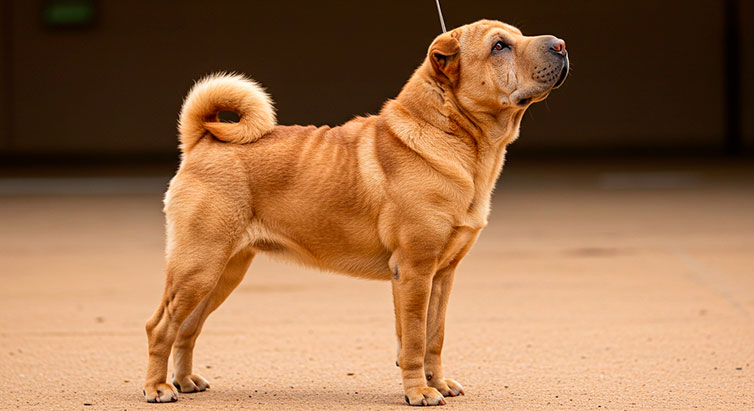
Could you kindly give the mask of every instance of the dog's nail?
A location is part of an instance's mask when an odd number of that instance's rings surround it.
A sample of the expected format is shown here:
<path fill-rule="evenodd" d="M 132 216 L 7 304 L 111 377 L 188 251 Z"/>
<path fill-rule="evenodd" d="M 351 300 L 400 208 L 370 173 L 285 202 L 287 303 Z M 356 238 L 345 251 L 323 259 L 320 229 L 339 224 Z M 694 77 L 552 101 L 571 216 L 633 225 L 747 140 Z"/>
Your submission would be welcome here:
<path fill-rule="evenodd" d="M 158 404 L 159 403 L 161 402 L 160 400 L 159 393 L 158 391 L 158 395 L 155 400 Z"/>
<path fill-rule="evenodd" d="M 146 395 L 146 393 L 144 389 L 142 391 L 143 395 Z"/>
<path fill-rule="evenodd" d="M 449 391 L 447 395 L 445 395 L 449 397 L 453 397 L 455 396 L 452 391 Z"/>
<path fill-rule="evenodd" d="M 194 389 L 195 392 L 199 392 L 200 390 L 198 386 L 195 386 Z"/>
<path fill-rule="evenodd" d="M 439 403 L 442 405 L 446 405 L 446 401 L 443 399 L 441 399 Z"/>
<path fill-rule="evenodd" d="M 410 403 L 408 396 L 404 396 L 405 401 L 407 404 L 411 404 Z"/>
<path fill-rule="evenodd" d="M 428 404 L 426 400 L 424 398 L 422 401 L 422 405 L 425 406 L 429 405 Z"/>
<path fill-rule="evenodd" d="M 396 367 L 400 367 L 398 360 L 397 362 L 396 360 L 395 365 Z"/>
<path fill-rule="evenodd" d="M 462 390 L 458 393 L 461 395 L 465 395 L 464 391 Z"/>

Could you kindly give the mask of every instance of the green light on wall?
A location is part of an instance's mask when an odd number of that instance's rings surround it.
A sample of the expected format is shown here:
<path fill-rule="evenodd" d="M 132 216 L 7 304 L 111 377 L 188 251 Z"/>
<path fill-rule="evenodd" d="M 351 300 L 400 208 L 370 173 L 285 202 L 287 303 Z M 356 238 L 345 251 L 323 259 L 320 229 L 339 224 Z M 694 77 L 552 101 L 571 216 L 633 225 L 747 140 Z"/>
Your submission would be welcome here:
<path fill-rule="evenodd" d="M 43 21 L 45 25 L 55 27 L 76 27 L 89 26 L 93 24 L 95 16 L 95 8 L 93 0 L 49 0 L 44 2 L 43 11 Z"/>

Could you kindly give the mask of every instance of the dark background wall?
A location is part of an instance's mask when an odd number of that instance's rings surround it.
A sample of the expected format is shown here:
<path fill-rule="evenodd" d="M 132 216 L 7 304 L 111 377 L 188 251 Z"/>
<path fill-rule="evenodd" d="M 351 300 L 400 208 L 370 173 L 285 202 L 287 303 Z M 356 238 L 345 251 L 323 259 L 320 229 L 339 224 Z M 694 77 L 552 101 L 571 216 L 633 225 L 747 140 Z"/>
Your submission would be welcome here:
<path fill-rule="evenodd" d="M 46 1 L 4 0 L 0 9 L 0 87 L 0 153 L 7 157 L 42 154 L 52 156 L 174 156 L 177 150 L 175 123 L 182 98 L 195 79 L 215 70 L 234 70 L 248 74 L 265 85 L 277 103 L 280 123 L 337 124 L 359 114 L 377 112 L 385 99 L 393 97 L 423 58 L 430 42 L 440 31 L 433 0 L 361 2 L 355 1 L 211 1 L 156 2 L 140 0 L 94 2 L 96 14 L 93 24 L 80 27 L 53 27 L 43 21 Z M 732 1 L 738 8 L 739 34 L 737 38 L 740 102 L 736 107 L 725 106 L 730 71 L 726 67 L 725 1 L 554 1 L 475 1 L 445 0 L 442 5 L 449 28 L 484 18 L 499 19 L 518 26 L 527 34 L 554 34 L 566 40 L 574 70 L 568 81 L 545 102 L 531 108 L 514 151 L 536 153 L 567 150 L 594 153 L 722 153 L 729 128 L 730 110 L 738 110 L 744 151 L 754 148 L 754 26 L 754 5 L 748 1 Z"/>
<path fill-rule="evenodd" d="M 741 25 L 741 63 L 742 105 L 741 109 L 742 117 L 742 133 L 745 149 L 752 150 L 754 146 L 754 1 L 740 1 L 741 12 L 739 18 Z"/>

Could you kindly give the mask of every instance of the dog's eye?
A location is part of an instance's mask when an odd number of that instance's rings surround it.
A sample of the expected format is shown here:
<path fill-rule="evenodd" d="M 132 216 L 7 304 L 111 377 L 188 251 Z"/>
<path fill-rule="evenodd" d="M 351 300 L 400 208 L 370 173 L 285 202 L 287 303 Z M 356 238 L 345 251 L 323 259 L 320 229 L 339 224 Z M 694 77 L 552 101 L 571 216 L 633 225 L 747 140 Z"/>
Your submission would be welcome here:
<path fill-rule="evenodd" d="M 497 41 L 493 47 L 493 52 L 497 52 L 505 50 L 510 48 L 510 46 L 501 41 Z"/>

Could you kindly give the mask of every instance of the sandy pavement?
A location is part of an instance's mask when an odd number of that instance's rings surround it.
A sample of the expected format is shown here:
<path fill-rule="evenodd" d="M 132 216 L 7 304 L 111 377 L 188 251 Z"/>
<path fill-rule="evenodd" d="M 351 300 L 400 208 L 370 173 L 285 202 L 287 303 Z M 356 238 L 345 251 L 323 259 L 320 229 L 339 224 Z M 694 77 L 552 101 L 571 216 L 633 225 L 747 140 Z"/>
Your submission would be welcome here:
<path fill-rule="evenodd" d="M 450 303 L 444 361 L 446 374 L 464 384 L 467 396 L 448 399 L 447 409 L 754 409 L 754 167 L 741 165 L 660 165 L 643 169 L 607 164 L 583 167 L 575 171 L 563 165 L 524 165 L 510 160 L 496 195 L 489 226 L 460 268 Z M 6 188 L 20 182 L 0 179 L 0 395 L 0 409 L 280 409 L 406 409 L 394 356 L 395 339 L 389 284 L 324 273 L 258 257 L 238 290 L 209 320 L 195 350 L 197 370 L 213 384 L 206 393 L 182 394 L 176 404 L 146 405 L 141 394 L 146 362 L 145 321 L 155 309 L 163 287 L 163 229 L 159 185 L 121 195 L 94 189 L 94 194 L 47 195 L 18 193 Z M 59 185 L 66 193 L 65 184 L 86 184 L 86 180 L 64 180 Z"/>

